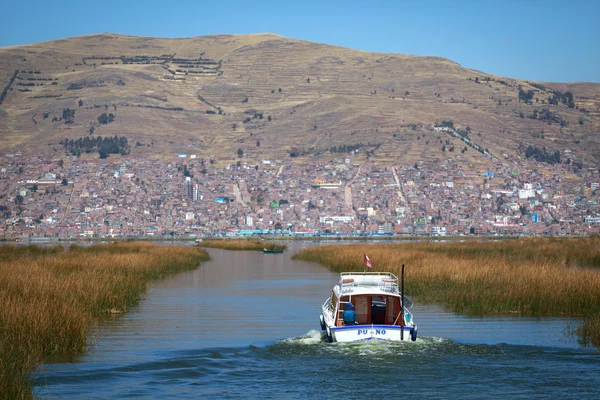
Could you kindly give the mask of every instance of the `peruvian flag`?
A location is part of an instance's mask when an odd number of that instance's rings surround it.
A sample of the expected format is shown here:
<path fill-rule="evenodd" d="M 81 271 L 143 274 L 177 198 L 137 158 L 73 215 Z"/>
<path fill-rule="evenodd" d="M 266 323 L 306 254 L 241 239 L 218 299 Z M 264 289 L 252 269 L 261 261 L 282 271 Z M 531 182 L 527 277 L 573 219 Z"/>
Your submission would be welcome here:
<path fill-rule="evenodd" d="M 373 268 L 372 262 L 371 261 L 368 256 L 364 252 L 364 262 L 365 266 L 369 268 Z"/>

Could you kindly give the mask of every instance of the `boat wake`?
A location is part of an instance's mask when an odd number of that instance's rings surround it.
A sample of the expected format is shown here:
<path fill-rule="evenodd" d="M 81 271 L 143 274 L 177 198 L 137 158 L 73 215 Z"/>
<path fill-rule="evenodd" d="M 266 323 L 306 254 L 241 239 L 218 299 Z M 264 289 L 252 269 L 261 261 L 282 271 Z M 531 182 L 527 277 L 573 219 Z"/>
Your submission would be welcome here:
<path fill-rule="evenodd" d="M 311 330 L 304 335 L 299 337 L 283 339 L 276 342 L 279 344 L 306 345 L 312 345 L 321 343 L 326 341 L 326 333 L 316 330 Z"/>
<path fill-rule="evenodd" d="M 331 347 L 341 347 L 348 348 L 369 346 L 373 348 L 382 347 L 409 348 L 412 346 L 429 347 L 427 346 L 441 345 L 452 341 L 439 337 L 419 337 L 416 342 L 406 343 L 400 343 L 389 340 L 368 340 L 345 343 L 328 343 L 325 331 L 311 330 L 302 336 L 295 337 L 277 340 L 275 344 L 302 345 L 314 345 L 324 343 Z"/>
<path fill-rule="evenodd" d="M 422 354 L 432 352 L 436 352 L 453 344 L 451 340 L 438 337 L 419 337 L 416 342 L 403 342 L 388 340 L 368 340 L 352 342 L 340 342 L 328 343 L 325 331 L 311 330 L 301 336 L 278 340 L 272 345 L 266 348 L 267 352 L 284 353 L 288 353 L 327 354 L 331 356 L 341 355 L 352 355 L 364 357 L 386 357 L 391 355 L 398 356 L 408 356 Z"/>

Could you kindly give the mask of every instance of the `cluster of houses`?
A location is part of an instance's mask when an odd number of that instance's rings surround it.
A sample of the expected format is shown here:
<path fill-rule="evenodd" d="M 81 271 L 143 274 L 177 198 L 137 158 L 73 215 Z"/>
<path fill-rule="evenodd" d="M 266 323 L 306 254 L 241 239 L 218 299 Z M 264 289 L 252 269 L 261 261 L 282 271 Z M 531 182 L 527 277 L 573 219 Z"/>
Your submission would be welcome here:
<path fill-rule="evenodd" d="M 289 160 L 266 160 L 256 163 L 213 164 L 199 157 L 177 156 L 171 160 L 123 158 L 87 161 L 76 157 L 58 158 L 44 153 L 32 158 L 15 153 L 0 155 L 0 239 L 10 240 L 52 238 L 247 236 L 252 235 L 340 236 L 416 235 L 433 236 L 490 235 L 587 235 L 600 233 L 600 177 L 598 169 L 582 170 L 575 174 L 562 165 L 553 166 L 554 170 L 530 161 L 505 157 L 504 161 L 494 160 L 482 171 L 459 157 L 405 164 L 377 165 L 366 162 L 354 162 L 349 158 L 304 164 Z"/>

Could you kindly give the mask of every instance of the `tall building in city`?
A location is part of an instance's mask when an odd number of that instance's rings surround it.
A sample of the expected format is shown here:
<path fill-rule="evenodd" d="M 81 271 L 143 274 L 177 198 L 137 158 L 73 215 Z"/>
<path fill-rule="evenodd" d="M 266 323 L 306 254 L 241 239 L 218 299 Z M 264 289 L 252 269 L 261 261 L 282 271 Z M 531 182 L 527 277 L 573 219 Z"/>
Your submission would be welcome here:
<path fill-rule="evenodd" d="M 193 195 L 192 199 L 195 203 L 196 202 L 199 200 L 199 189 L 198 184 L 194 184 L 193 191 Z"/>
<path fill-rule="evenodd" d="M 190 177 L 186 177 L 185 180 L 185 184 L 186 194 L 187 198 L 192 199 L 193 195 L 193 191 L 192 186 L 191 179 Z"/>

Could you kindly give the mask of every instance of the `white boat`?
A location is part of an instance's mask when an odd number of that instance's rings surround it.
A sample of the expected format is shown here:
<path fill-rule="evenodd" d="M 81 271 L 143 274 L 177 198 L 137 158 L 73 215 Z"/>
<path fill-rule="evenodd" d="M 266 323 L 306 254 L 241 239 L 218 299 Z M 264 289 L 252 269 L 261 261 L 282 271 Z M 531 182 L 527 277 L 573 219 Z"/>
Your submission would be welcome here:
<path fill-rule="evenodd" d="M 347 342 L 367 340 L 417 341 L 417 327 L 413 320 L 412 314 L 407 310 L 412 304 L 409 299 L 404 297 L 398 286 L 398 277 L 389 272 L 342 272 L 338 284 L 334 286 L 331 296 L 323 303 L 320 319 L 321 329 L 327 331 L 327 338 L 329 342 Z M 354 324 L 344 324 L 343 313 L 351 302 L 356 313 L 356 320 Z"/>

